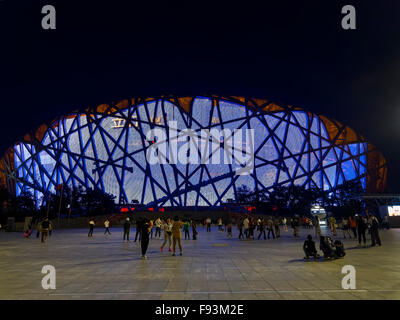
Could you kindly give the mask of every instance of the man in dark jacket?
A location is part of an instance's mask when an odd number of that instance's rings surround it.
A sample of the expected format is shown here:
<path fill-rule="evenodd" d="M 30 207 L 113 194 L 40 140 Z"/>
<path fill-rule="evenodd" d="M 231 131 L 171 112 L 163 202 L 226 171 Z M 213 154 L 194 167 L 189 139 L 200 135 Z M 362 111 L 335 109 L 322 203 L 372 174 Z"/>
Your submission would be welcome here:
<path fill-rule="evenodd" d="M 123 226 L 124 231 L 123 240 L 124 242 L 125 240 L 126 237 L 128 242 L 129 242 L 129 236 L 131 224 L 130 223 L 129 218 L 126 218 L 126 220 Z"/>
<path fill-rule="evenodd" d="M 41 224 L 41 231 L 42 233 L 41 242 L 45 242 L 47 238 L 49 230 L 50 223 L 48 218 L 46 218 Z"/>
<path fill-rule="evenodd" d="M 372 243 L 371 246 L 375 246 L 377 243 L 380 247 L 381 245 L 381 241 L 379 235 L 379 223 L 376 217 L 374 216 L 372 216 L 371 223 L 371 239 Z"/>
<path fill-rule="evenodd" d="M 135 243 L 137 240 L 141 241 L 141 227 L 142 221 L 139 219 L 137 219 L 136 222 L 136 229 L 135 240 L 134 239 Z"/>
<path fill-rule="evenodd" d="M 365 218 L 360 215 L 358 217 L 357 230 L 359 245 L 360 247 L 361 245 L 361 237 L 363 240 L 364 246 L 366 246 L 366 235 L 367 225 L 365 221 Z"/>
<path fill-rule="evenodd" d="M 149 242 L 149 229 L 150 225 L 147 219 L 144 219 L 141 224 L 141 243 L 142 259 L 146 260 L 147 258 L 146 254 Z"/>
<path fill-rule="evenodd" d="M 299 237 L 299 230 L 300 220 L 297 214 L 292 221 L 292 229 L 293 227 L 294 236 L 295 238 Z"/>

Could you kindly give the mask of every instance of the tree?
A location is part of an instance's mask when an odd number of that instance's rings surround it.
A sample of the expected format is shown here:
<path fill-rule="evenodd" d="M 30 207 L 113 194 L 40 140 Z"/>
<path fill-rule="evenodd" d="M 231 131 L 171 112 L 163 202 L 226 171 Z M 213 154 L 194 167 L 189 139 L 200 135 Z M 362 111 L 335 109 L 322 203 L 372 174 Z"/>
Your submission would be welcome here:
<path fill-rule="evenodd" d="M 329 207 L 328 205 L 329 210 L 333 212 L 337 216 L 344 216 L 351 215 L 356 213 L 360 213 L 363 209 L 364 203 L 361 199 L 361 197 L 365 192 L 360 181 L 347 181 L 340 185 L 336 187 L 335 192 L 331 193 Z"/>
<path fill-rule="evenodd" d="M 82 196 L 82 205 L 86 210 L 86 214 L 90 216 L 91 215 L 96 215 L 108 213 L 115 211 L 115 196 L 111 194 L 105 193 L 99 189 L 94 189 L 88 188 Z"/>
<path fill-rule="evenodd" d="M 6 206 L 8 202 L 11 198 L 11 196 L 9 192 L 6 188 L 2 187 L 0 187 L 0 206 L 1 210 Z"/>
<path fill-rule="evenodd" d="M 24 213 L 31 213 L 35 211 L 36 211 L 36 200 L 33 195 L 30 191 L 23 190 L 20 194 L 19 196 L 15 197 L 14 201 L 17 212 Z"/>
<path fill-rule="evenodd" d="M 241 185 L 243 186 L 238 187 L 236 194 L 237 194 L 237 198 L 236 199 L 238 203 L 247 204 L 252 202 L 254 197 L 253 198 L 253 194 L 254 192 L 249 189 L 250 188 L 245 185 Z"/>

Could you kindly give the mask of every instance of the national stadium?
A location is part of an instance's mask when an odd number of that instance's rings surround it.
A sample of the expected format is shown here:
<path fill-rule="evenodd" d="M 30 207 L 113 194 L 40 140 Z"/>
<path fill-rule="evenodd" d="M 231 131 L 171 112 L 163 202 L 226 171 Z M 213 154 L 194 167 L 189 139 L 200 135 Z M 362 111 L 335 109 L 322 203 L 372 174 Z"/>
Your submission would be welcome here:
<path fill-rule="evenodd" d="M 242 184 L 255 191 L 268 193 L 278 186 L 297 185 L 331 191 L 346 181 L 359 181 L 366 193 L 382 193 L 386 187 L 387 166 L 385 158 L 368 140 L 349 127 L 335 120 L 292 106 L 282 106 L 268 100 L 211 95 L 191 97 L 165 96 L 153 98 L 135 98 L 75 111 L 51 121 L 26 134 L 3 154 L 0 164 L 0 183 L 16 196 L 25 191 L 31 192 L 39 203 L 45 195 L 56 192 L 57 185 L 98 189 L 116 196 L 116 201 L 120 204 L 138 203 L 146 207 L 217 207 L 237 200 L 237 190 Z M 186 141 L 172 136 L 170 123 L 174 123 L 174 132 L 179 136 L 184 132 L 190 131 L 193 139 L 215 142 L 205 146 L 212 152 L 213 145 L 218 145 L 218 157 L 226 160 L 226 154 L 233 154 L 231 148 L 244 152 L 251 145 L 251 170 L 237 174 L 244 165 L 233 161 L 182 161 L 186 156 L 197 157 L 198 145 Z M 225 133 L 239 130 L 252 130 L 254 136 L 249 141 L 243 136 L 239 146 L 225 143 L 229 138 Z M 163 142 L 149 135 L 148 131 L 159 129 L 165 133 Z M 160 149 L 154 149 L 154 144 L 166 142 L 168 154 L 160 156 Z M 162 161 L 152 163 L 147 156 L 151 148 Z M 219 137 L 204 137 L 202 132 L 223 132 Z M 175 159 L 169 155 L 174 142 L 176 147 Z"/>

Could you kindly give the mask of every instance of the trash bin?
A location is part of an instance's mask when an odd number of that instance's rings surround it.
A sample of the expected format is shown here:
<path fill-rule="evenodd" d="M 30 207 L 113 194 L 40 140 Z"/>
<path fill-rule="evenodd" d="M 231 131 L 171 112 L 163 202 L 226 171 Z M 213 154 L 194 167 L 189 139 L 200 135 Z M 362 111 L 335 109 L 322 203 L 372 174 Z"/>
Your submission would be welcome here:
<path fill-rule="evenodd" d="M 10 232 L 14 232 L 16 230 L 15 221 L 15 217 L 8 217 L 7 222 L 7 227 L 6 231 Z"/>

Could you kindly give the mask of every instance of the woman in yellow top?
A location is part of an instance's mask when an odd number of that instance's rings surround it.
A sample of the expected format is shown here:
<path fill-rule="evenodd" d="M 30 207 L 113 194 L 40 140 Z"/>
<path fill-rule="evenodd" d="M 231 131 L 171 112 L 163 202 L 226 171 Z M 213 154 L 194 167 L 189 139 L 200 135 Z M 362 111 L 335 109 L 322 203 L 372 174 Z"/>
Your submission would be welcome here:
<path fill-rule="evenodd" d="M 181 235 L 181 228 L 184 224 L 179 218 L 178 216 L 175 216 L 172 228 L 173 248 L 173 252 L 172 256 L 175 256 L 176 254 L 176 242 L 178 242 L 179 247 L 180 251 L 180 255 L 182 256 L 182 252 Z"/>

